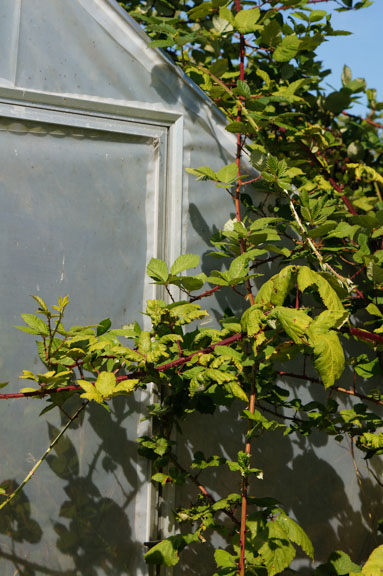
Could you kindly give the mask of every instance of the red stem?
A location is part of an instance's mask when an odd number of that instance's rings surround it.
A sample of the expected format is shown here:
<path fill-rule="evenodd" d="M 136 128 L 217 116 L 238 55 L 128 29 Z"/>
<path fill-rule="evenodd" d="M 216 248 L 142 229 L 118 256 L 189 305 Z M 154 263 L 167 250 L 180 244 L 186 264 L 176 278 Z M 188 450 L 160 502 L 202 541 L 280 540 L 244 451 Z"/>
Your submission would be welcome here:
<path fill-rule="evenodd" d="M 360 329 L 354 327 L 350 327 L 350 334 L 361 340 L 378 344 L 383 344 L 383 336 Z"/>
<path fill-rule="evenodd" d="M 73 385 L 69 385 L 58 388 L 48 390 L 44 389 L 21 393 L 23 392 L 16 393 L 4 394 L 0 394 L 0 399 L 26 398 L 31 397 L 41 397 L 49 395 L 55 393 L 65 391 L 74 391 L 81 390 L 80 386 Z"/>
<path fill-rule="evenodd" d="M 243 338 L 245 334 L 238 333 L 198 351 L 194 352 L 188 356 L 179 358 L 173 361 L 154 368 L 159 372 L 163 372 L 174 367 L 182 365 L 190 361 L 195 355 L 208 353 L 218 346 L 229 345 Z M 24 398 L 33 397 L 41 397 L 50 395 L 54 393 L 65 391 L 75 391 L 82 390 L 81 387 L 74 385 L 70 385 L 57 388 L 47 390 L 43 388 L 39 390 L 28 392 L 23 392 L 7 394 L 0 394 L 0 399 Z M 139 376 L 144 377 L 144 373 L 135 373 L 127 375 L 116 377 L 117 382 L 128 380 Z"/>
<path fill-rule="evenodd" d="M 214 293 L 218 291 L 223 287 L 219 286 L 215 286 L 215 287 L 209 290 L 208 290 L 201 294 L 190 298 L 189 301 L 191 303 L 201 299 L 209 296 Z"/>

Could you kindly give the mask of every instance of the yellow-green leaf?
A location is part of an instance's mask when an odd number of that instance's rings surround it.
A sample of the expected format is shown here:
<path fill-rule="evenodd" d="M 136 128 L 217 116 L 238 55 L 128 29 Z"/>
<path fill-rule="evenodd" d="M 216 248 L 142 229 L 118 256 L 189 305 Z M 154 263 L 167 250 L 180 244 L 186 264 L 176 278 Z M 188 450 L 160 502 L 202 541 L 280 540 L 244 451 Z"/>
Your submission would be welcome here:
<path fill-rule="evenodd" d="M 314 365 L 320 375 L 326 389 L 327 388 L 333 385 L 338 378 L 342 375 L 345 365 L 345 359 L 343 350 L 338 337 L 334 331 L 329 333 L 315 336 L 314 345 L 314 357 L 315 355 Z"/>

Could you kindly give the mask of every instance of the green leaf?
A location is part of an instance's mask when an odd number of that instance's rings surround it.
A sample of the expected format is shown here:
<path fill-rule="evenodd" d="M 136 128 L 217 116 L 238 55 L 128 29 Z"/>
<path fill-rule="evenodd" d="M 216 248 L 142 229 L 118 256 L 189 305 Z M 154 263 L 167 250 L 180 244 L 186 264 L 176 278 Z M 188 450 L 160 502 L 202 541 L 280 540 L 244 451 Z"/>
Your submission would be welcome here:
<path fill-rule="evenodd" d="M 330 554 L 327 563 L 319 566 L 315 572 L 315 576 L 352 576 L 358 574 L 361 576 L 361 569 L 357 564 L 353 563 L 349 555 L 344 552 L 340 550 L 336 550 Z"/>
<path fill-rule="evenodd" d="M 156 281 L 161 282 L 166 282 L 168 278 L 169 274 L 168 272 L 168 268 L 166 264 L 162 259 L 152 258 L 149 262 L 147 268 L 147 273 L 149 277 Z"/>
<path fill-rule="evenodd" d="M 101 372 L 98 376 L 96 381 L 95 386 L 97 390 L 103 398 L 109 397 L 113 392 L 114 388 L 116 385 L 116 377 L 114 373 L 106 372 Z"/>
<path fill-rule="evenodd" d="M 111 396 L 113 396 L 129 394 L 134 391 L 139 383 L 139 379 L 129 379 L 118 383 L 113 390 Z"/>
<path fill-rule="evenodd" d="M 231 568 L 236 567 L 237 558 L 231 554 L 227 551 L 222 549 L 216 549 L 214 555 L 215 560 L 218 568 Z"/>
<path fill-rule="evenodd" d="M 240 10 L 235 16 L 233 24 L 236 29 L 242 34 L 251 33 L 261 29 L 263 27 L 256 24 L 260 17 L 260 9 L 256 8 Z"/>
<path fill-rule="evenodd" d="M 315 358 L 314 365 L 318 372 L 324 384 L 325 388 L 331 387 L 342 374 L 345 366 L 345 359 L 343 350 L 338 337 L 335 332 L 330 332 L 328 333 L 315 336 L 313 349 Z"/>
<path fill-rule="evenodd" d="M 301 548 L 310 558 L 314 559 L 314 549 L 311 541 L 303 529 L 292 519 L 283 512 L 275 519 L 278 523 L 286 533 L 289 540 L 301 547 Z"/>
<path fill-rule="evenodd" d="M 179 534 L 180 535 L 171 536 L 157 544 L 145 554 L 145 559 L 148 564 L 171 566 L 175 566 L 179 560 L 179 552 L 186 546 L 195 540 L 194 534 L 187 534 L 183 535 Z"/>
<path fill-rule="evenodd" d="M 237 95 L 239 95 L 245 98 L 250 98 L 251 94 L 251 90 L 247 82 L 242 80 L 238 80 L 237 83 L 236 91 L 235 91 Z M 237 171 L 238 173 L 238 168 Z"/>
<path fill-rule="evenodd" d="M 85 392 L 85 393 L 81 394 L 81 397 L 92 401 L 96 401 L 97 403 L 102 404 L 104 400 L 102 396 L 98 391 L 93 384 L 87 381 L 83 380 L 77 380 L 78 383 Z"/>
<path fill-rule="evenodd" d="M 372 552 L 364 566 L 362 568 L 362 576 L 383 576 L 383 545 L 381 545 Z"/>
<path fill-rule="evenodd" d="M 292 35 L 285 36 L 275 50 L 273 54 L 273 59 L 279 62 L 288 62 L 296 56 L 299 50 L 300 45 L 302 41 L 294 34 L 290 34 Z"/>
<path fill-rule="evenodd" d="M 274 305 L 282 305 L 285 299 L 295 283 L 297 267 L 295 266 L 286 266 L 277 274 L 272 277 L 272 278 L 262 285 L 257 294 L 254 302 L 263 306 Z"/>
<path fill-rule="evenodd" d="M 161 565 L 170 566 L 174 566 L 178 563 L 179 559 L 179 555 L 177 550 L 170 539 L 167 539 L 162 541 L 149 550 L 145 555 L 145 561 L 149 564 Z"/>
<path fill-rule="evenodd" d="M 248 273 L 248 265 L 250 258 L 247 253 L 244 253 L 239 256 L 233 260 L 228 271 L 230 279 L 237 279 L 245 277 Z"/>
<path fill-rule="evenodd" d="M 335 114 L 340 114 L 343 110 L 348 108 L 351 102 L 351 92 L 344 88 L 339 91 L 335 91 L 329 94 L 326 99 L 324 104 L 327 109 Z"/>
<path fill-rule="evenodd" d="M 245 122 L 241 122 L 235 121 L 226 125 L 225 129 L 229 132 L 234 133 L 241 133 L 245 134 L 249 132 L 249 126 Z"/>
<path fill-rule="evenodd" d="M 348 313 L 346 310 L 342 311 L 326 310 L 314 319 L 310 326 L 309 331 L 308 330 L 309 335 L 315 335 L 324 334 L 328 332 L 334 328 L 339 328 L 346 321 L 348 317 Z"/>
<path fill-rule="evenodd" d="M 246 310 L 241 319 L 241 325 L 243 330 L 247 332 L 248 336 L 252 336 L 257 335 L 261 328 L 261 325 L 265 323 L 266 317 L 262 311 L 258 307 L 254 306 Z"/>
<path fill-rule="evenodd" d="M 344 308 L 339 297 L 328 281 L 319 273 L 306 266 L 299 267 L 297 280 L 298 288 L 303 292 L 309 287 L 314 285 L 317 289 L 322 300 L 326 307 L 330 310 L 344 312 Z"/>
<path fill-rule="evenodd" d="M 225 386 L 228 391 L 235 397 L 247 403 L 249 402 L 249 400 L 246 394 L 243 389 L 238 383 L 234 381 L 229 381 Z"/>
<path fill-rule="evenodd" d="M 189 173 L 197 176 L 197 180 L 210 180 L 217 181 L 217 176 L 215 172 L 210 168 L 205 166 L 203 166 L 196 169 L 190 168 L 186 168 L 186 171 Z"/>
<path fill-rule="evenodd" d="M 219 170 L 216 174 L 218 180 L 224 183 L 230 184 L 235 181 L 238 176 L 238 168 L 236 164 L 237 163 L 232 163 L 226 166 L 225 166 Z"/>
<path fill-rule="evenodd" d="M 166 48 L 174 46 L 176 42 L 171 38 L 167 39 L 159 39 L 151 41 L 148 45 L 149 47 L 154 48 Z"/>
<path fill-rule="evenodd" d="M 301 310 L 277 306 L 269 317 L 274 316 L 277 318 L 287 335 L 291 337 L 296 344 L 308 343 L 307 334 L 308 329 L 313 319 Z"/>
<path fill-rule="evenodd" d="M 326 17 L 327 13 L 325 10 L 312 10 L 309 14 L 309 18 L 310 22 L 317 22 L 321 20 Z"/>
<path fill-rule="evenodd" d="M 150 332 L 146 331 L 142 331 L 139 336 L 138 339 L 138 352 L 141 354 L 146 354 L 150 351 L 151 347 L 151 341 Z"/>
<path fill-rule="evenodd" d="M 366 311 L 370 314 L 375 316 L 382 317 L 383 315 L 379 308 L 375 305 L 376 304 L 371 303 L 366 307 Z"/>
<path fill-rule="evenodd" d="M 265 535 L 266 542 L 259 548 L 259 552 L 266 566 L 268 572 L 268 576 L 274 576 L 282 572 L 287 568 L 295 557 L 296 553 L 294 548 L 291 543 L 286 537 L 286 533 L 277 522 L 271 522 L 273 521 L 267 523 L 267 535 Z"/>
<path fill-rule="evenodd" d="M 110 319 L 108 318 L 103 320 L 98 324 L 97 329 L 97 336 L 100 336 L 107 332 L 110 328 L 112 324 Z"/>
<path fill-rule="evenodd" d="M 177 258 L 173 264 L 170 269 L 170 273 L 173 275 L 177 275 L 181 272 L 188 269 L 195 268 L 199 265 L 200 261 L 200 256 L 193 254 L 183 254 Z"/>
<path fill-rule="evenodd" d="M 21 314 L 21 316 L 24 321 L 31 329 L 36 331 L 36 333 L 44 336 L 48 336 L 49 335 L 49 331 L 48 327 L 44 321 L 36 316 L 32 314 Z"/>
<path fill-rule="evenodd" d="M 41 310 L 48 312 L 48 308 L 46 304 L 42 298 L 38 296 L 34 295 L 32 295 L 32 297 L 38 304 Z"/>

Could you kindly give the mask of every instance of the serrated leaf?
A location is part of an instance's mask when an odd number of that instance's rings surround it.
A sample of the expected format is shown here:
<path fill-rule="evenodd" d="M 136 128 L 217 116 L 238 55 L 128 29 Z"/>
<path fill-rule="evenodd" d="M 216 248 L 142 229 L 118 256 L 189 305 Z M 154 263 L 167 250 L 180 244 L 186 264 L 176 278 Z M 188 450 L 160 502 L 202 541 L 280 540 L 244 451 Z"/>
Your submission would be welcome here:
<path fill-rule="evenodd" d="M 259 548 L 259 552 L 266 566 L 268 572 L 268 576 L 274 576 L 280 573 L 287 568 L 295 557 L 296 552 L 290 541 L 286 537 L 285 531 L 275 522 L 268 522 L 266 530 L 267 530 L 266 542 Z"/>
<path fill-rule="evenodd" d="M 309 330 L 309 334 L 323 334 L 328 332 L 334 328 L 339 328 L 345 322 L 348 317 L 348 313 L 346 310 L 342 311 L 326 310 L 314 319 L 310 326 Z"/>
<path fill-rule="evenodd" d="M 251 90 L 247 82 L 243 80 L 238 80 L 237 83 L 236 90 L 236 94 L 237 94 L 245 98 L 249 98 L 251 95 Z"/>
<path fill-rule="evenodd" d="M 265 306 L 272 304 L 273 305 L 282 305 L 288 294 L 294 285 L 296 277 L 296 272 L 297 268 L 294 266 L 287 266 L 279 272 L 280 273 L 275 275 L 263 285 L 258 292 L 255 299 L 255 303 Z"/>
<path fill-rule="evenodd" d="M 151 476 L 153 481 L 161 483 L 163 485 L 164 485 L 172 481 L 171 475 L 170 477 L 169 475 L 162 473 L 157 473 Z"/>
<path fill-rule="evenodd" d="M 41 334 L 40 333 L 38 330 L 25 326 L 14 326 L 14 328 L 26 333 L 37 335 Z"/>
<path fill-rule="evenodd" d="M 256 25 L 260 17 L 260 9 L 256 8 L 240 10 L 235 16 L 234 21 L 234 26 L 241 34 L 245 34 L 253 32 L 258 30 L 262 28 L 262 26 Z"/>
<path fill-rule="evenodd" d="M 292 519 L 284 513 L 282 513 L 275 519 L 278 523 L 286 533 L 289 540 L 300 546 L 303 551 L 311 558 L 314 559 L 314 549 L 311 541 L 303 529 Z"/>
<path fill-rule="evenodd" d="M 176 275 L 183 271 L 188 269 L 195 268 L 199 265 L 200 261 L 200 256 L 195 254 L 183 254 L 178 257 L 173 264 L 170 269 L 171 275 Z"/>
<path fill-rule="evenodd" d="M 229 382 L 233 380 L 233 375 L 214 368 L 208 368 L 204 373 L 203 375 L 213 381 L 217 382 L 218 384 L 222 384 L 226 382 Z"/>
<path fill-rule="evenodd" d="M 275 50 L 273 54 L 273 59 L 279 62 L 288 62 L 296 56 L 299 50 L 300 45 L 302 41 L 294 34 L 290 34 L 292 35 L 285 36 Z"/>
<path fill-rule="evenodd" d="M 328 309 L 341 312 L 344 312 L 344 308 L 337 294 L 328 281 L 319 273 L 306 266 L 299 267 L 297 280 L 298 288 L 303 292 L 309 287 L 315 285 L 323 302 Z"/>
<path fill-rule="evenodd" d="M 249 400 L 245 392 L 241 386 L 238 383 L 234 381 L 229 381 L 225 386 L 228 391 L 235 397 L 247 403 L 249 402 Z"/>
<path fill-rule="evenodd" d="M 187 534 L 179 535 L 171 536 L 164 540 L 163 540 L 148 551 L 145 555 L 145 559 L 148 564 L 152 564 L 170 566 L 175 566 L 179 560 L 179 553 L 183 548 L 194 540 L 194 534 Z"/>
<path fill-rule="evenodd" d="M 222 549 L 217 549 L 214 554 L 215 562 L 216 560 L 217 567 L 221 568 L 236 567 L 236 564 L 237 558 L 231 554 L 227 551 Z"/>
<path fill-rule="evenodd" d="M 343 350 L 338 337 L 334 331 L 326 334 L 315 336 L 314 342 L 314 365 L 321 377 L 325 388 L 331 387 L 342 374 L 345 366 L 345 359 Z"/>
<path fill-rule="evenodd" d="M 24 321 L 32 330 L 36 330 L 36 333 L 40 334 L 44 336 L 48 336 L 49 335 L 49 331 L 48 327 L 43 320 L 32 314 L 21 314 L 21 316 Z"/>
<path fill-rule="evenodd" d="M 383 545 L 381 545 L 372 552 L 364 566 L 362 568 L 362 576 L 383 576 Z"/>
<path fill-rule="evenodd" d="M 219 170 L 216 174 L 218 180 L 224 183 L 230 184 L 235 181 L 238 176 L 238 168 L 236 164 L 237 163 L 232 163 L 226 166 L 225 166 Z"/>
<path fill-rule="evenodd" d="M 48 308 L 46 304 L 42 298 L 38 296 L 34 295 L 32 295 L 32 297 L 38 304 L 41 310 L 48 311 Z"/>
<path fill-rule="evenodd" d="M 242 357 L 241 353 L 228 346 L 224 346 L 220 345 L 221 346 L 217 346 L 214 348 L 214 352 L 219 355 L 230 357 L 233 357 L 231 358 L 241 361 Z"/>
<path fill-rule="evenodd" d="M 246 310 L 241 319 L 241 325 L 243 330 L 246 331 L 249 336 L 257 335 L 261 328 L 261 325 L 266 319 L 265 315 L 260 309 L 255 307 L 251 307 L 250 309 Z"/>
<path fill-rule="evenodd" d="M 114 373 L 106 372 L 101 372 L 98 376 L 96 381 L 95 386 L 97 390 L 103 398 L 109 397 L 112 393 L 116 384 L 116 377 Z"/>
<path fill-rule="evenodd" d="M 233 260 L 228 271 L 230 279 L 242 278 L 246 276 L 248 272 L 249 255 L 246 253 L 244 253 L 239 256 Z"/>
<path fill-rule="evenodd" d="M 81 397 L 85 398 L 92 401 L 96 401 L 97 403 L 102 404 L 103 402 L 103 398 L 93 384 L 87 381 L 83 380 L 78 380 L 78 383 L 85 392 L 85 393 L 81 394 Z"/>
<path fill-rule="evenodd" d="M 156 281 L 162 282 L 166 282 L 168 278 L 169 274 L 168 272 L 168 268 L 166 264 L 162 259 L 152 258 L 149 262 L 147 268 L 147 273 L 149 277 Z"/>
<path fill-rule="evenodd" d="M 264 170 L 267 164 L 267 158 L 265 154 L 259 150 L 255 148 L 251 153 L 250 159 L 252 164 L 256 169 L 260 170 Z"/>
<path fill-rule="evenodd" d="M 210 180 L 217 181 L 217 175 L 211 168 L 204 166 L 195 169 L 193 168 L 186 168 L 186 171 L 189 173 L 197 176 L 197 180 Z"/>
<path fill-rule="evenodd" d="M 307 342 L 307 331 L 313 319 L 301 310 L 277 306 L 271 314 L 270 316 L 276 316 L 287 335 L 290 336 L 295 343 L 300 344 Z"/>

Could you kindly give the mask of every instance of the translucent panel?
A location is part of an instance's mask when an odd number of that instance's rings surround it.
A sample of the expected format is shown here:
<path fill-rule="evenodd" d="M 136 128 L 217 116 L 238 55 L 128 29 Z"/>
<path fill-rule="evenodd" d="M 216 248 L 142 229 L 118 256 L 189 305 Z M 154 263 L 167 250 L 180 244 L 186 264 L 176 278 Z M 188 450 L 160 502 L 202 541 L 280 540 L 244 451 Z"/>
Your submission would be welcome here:
<path fill-rule="evenodd" d="M 35 310 L 29 294 L 37 294 L 51 304 L 68 292 L 72 298 L 66 323 L 98 323 L 107 314 L 117 327 L 136 318 L 143 305 L 143 299 L 153 294 L 153 287 L 146 293 L 143 286 L 146 262 L 157 250 L 159 209 L 163 187 L 164 146 L 135 127 L 132 135 L 126 122 L 126 133 L 4 119 L 0 123 L 0 190 L 2 206 L 0 214 L 0 308 L 1 312 L 0 355 L 2 379 L 11 379 L 9 391 L 19 389 L 17 378 L 23 368 L 40 370 L 32 336 L 16 331 L 12 326 L 23 323 L 18 314 Z M 138 395 L 135 399 L 114 401 L 111 416 L 100 406 L 90 408 L 82 422 L 77 422 L 39 470 L 15 505 L 6 509 L 0 518 L 0 573 L 4 576 L 15 576 L 18 566 L 28 570 L 24 574 L 95 575 L 143 574 L 143 542 L 147 536 L 147 519 L 150 502 L 146 460 L 138 459 L 136 446 L 142 400 Z M 0 449 L 1 480 L 9 479 L 10 487 L 19 482 L 39 458 L 66 419 L 53 412 L 37 418 L 44 404 L 33 399 L 0 403 L 2 429 Z M 73 399 L 64 406 L 72 414 L 78 405 Z"/>

